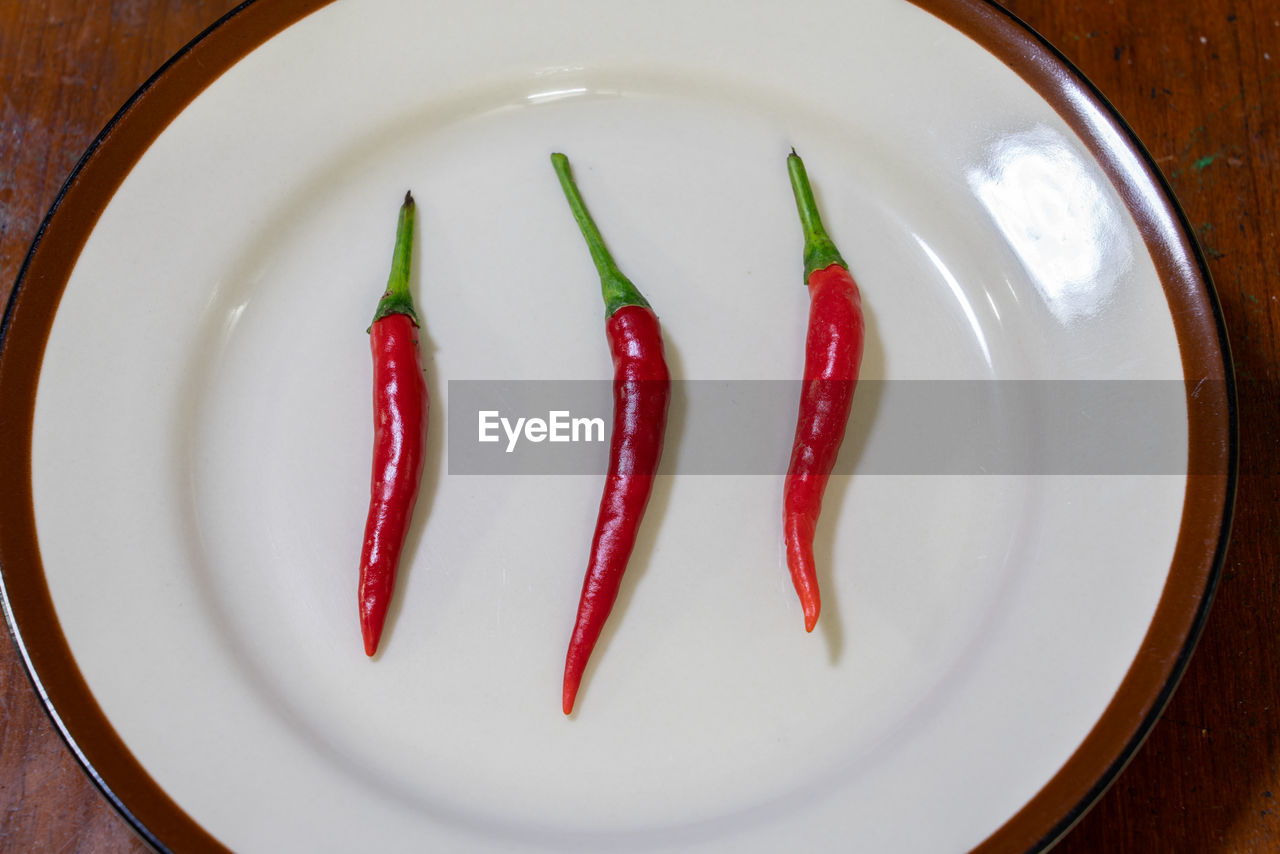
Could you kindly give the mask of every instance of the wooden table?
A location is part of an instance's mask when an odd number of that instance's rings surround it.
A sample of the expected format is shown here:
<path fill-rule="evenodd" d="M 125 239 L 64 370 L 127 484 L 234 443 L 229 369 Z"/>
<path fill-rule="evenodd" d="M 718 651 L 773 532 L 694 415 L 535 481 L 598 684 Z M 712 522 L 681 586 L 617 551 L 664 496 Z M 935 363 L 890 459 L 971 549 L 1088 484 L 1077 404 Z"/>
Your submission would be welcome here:
<path fill-rule="evenodd" d="M 1135 129 L 1169 180 L 1207 254 L 1226 316 L 1240 389 L 1241 474 L 1234 534 L 1216 602 L 1196 655 L 1162 719 L 1128 769 L 1056 850 L 1064 852 L 1235 852 L 1280 850 L 1280 575 L 1274 553 L 1280 528 L 1280 426 L 1276 424 L 1280 310 L 1280 246 L 1276 233 L 1280 184 L 1280 9 L 1272 0 L 1124 0 L 1082 4 L 1075 0 L 1005 0 L 1005 5 L 1045 36 L 1089 77 Z M 113 0 L 109 2 L 0 0 L 0 302 L 6 300 L 31 239 L 64 179 L 98 131 L 137 86 L 174 51 L 235 4 L 237 0 Z M 0 650 L 0 851 L 131 851 L 145 848 L 98 793 L 52 728 L 26 677 L 6 631 Z"/>

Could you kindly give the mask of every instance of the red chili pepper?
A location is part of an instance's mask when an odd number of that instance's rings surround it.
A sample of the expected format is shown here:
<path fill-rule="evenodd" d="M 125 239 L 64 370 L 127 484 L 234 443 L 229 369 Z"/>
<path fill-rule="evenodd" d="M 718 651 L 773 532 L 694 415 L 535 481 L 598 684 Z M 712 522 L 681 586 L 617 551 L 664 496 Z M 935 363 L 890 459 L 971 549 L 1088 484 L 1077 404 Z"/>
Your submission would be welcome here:
<path fill-rule="evenodd" d="M 374 445 L 370 500 L 361 559 L 358 592 L 359 615 L 366 655 L 375 655 L 393 592 L 401 554 L 417 497 L 424 463 L 429 399 L 419 352 L 418 321 L 409 289 L 409 275 L 415 206 L 408 192 L 399 214 L 391 274 L 369 330 L 373 359 Z"/>
<path fill-rule="evenodd" d="M 576 619 L 567 654 L 561 707 L 566 715 L 572 711 L 585 667 L 616 599 L 651 492 L 662 449 L 670 395 L 670 381 L 658 319 L 641 293 L 619 270 L 583 202 L 564 154 L 552 154 L 552 162 L 599 273 L 606 309 L 606 333 L 614 367 L 614 409 L 608 469 Z"/>
<path fill-rule="evenodd" d="M 805 238 L 805 275 L 811 298 L 802 389 L 796 430 L 784 494 L 784 534 L 788 566 L 803 607 L 806 631 L 812 631 L 820 613 L 820 596 L 813 552 L 814 535 L 826 486 L 844 438 L 863 353 L 864 329 L 860 293 L 844 261 L 823 227 L 803 163 L 793 149 L 788 159 L 788 168 Z"/>

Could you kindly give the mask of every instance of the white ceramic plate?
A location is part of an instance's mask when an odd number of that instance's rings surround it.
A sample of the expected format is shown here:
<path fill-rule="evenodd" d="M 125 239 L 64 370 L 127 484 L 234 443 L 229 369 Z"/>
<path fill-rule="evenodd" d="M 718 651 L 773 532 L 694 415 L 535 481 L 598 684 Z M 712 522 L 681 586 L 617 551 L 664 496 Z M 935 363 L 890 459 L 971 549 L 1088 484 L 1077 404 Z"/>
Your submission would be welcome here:
<path fill-rule="evenodd" d="M 30 487 L 5 505 L 20 518 L 0 552 L 11 623 L 55 716 L 91 772 L 155 845 L 245 851 L 443 850 L 900 851 L 1018 850 L 1046 845 L 1077 817 L 1135 747 L 1180 673 L 1206 608 L 1230 513 L 1230 379 L 1207 280 L 1163 187 L 1119 122 L 1029 32 L 983 3 L 832 2 L 442 3 L 339 1 L 303 16 L 311 3 L 253 4 L 217 27 L 149 85 L 70 184 L 20 287 L 6 337 L 0 401 L 33 424 L 6 466 L 30 465 Z M 806 636 L 779 547 L 780 477 L 760 475 L 661 478 L 622 599 L 572 718 L 559 712 L 560 675 L 600 487 L 598 477 L 449 475 L 448 382 L 467 379 L 604 379 L 610 375 L 595 277 L 546 157 L 564 149 L 618 259 L 659 312 L 679 378 L 788 380 L 798 372 L 807 306 L 800 280 L 800 237 L 782 160 L 792 144 L 805 156 L 829 227 L 862 286 L 870 329 L 863 378 L 890 381 L 855 405 L 854 421 L 874 445 L 897 380 L 1211 380 L 1213 405 L 1166 425 L 1189 456 L 1166 471 L 1093 475 L 856 475 L 834 480 L 823 525 L 825 611 L 818 632 Z M 364 659 L 353 602 L 371 445 L 366 324 L 386 275 L 396 204 L 407 187 L 420 203 L 414 287 L 425 323 L 433 406 L 427 480 L 382 653 Z"/>

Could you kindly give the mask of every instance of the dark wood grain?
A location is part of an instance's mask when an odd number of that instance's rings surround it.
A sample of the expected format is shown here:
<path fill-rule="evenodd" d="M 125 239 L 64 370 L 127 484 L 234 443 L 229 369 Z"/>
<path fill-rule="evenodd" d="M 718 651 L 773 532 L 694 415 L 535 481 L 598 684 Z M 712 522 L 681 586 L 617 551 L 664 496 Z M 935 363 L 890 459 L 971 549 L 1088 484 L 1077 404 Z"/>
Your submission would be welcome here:
<path fill-rule="evenodd" d="M 1165 714 L 1128 769 L 1056 850 L 1064 852 L 1235 852 L 1280 850 L 1280 574 L 1274 554 L 1280 529 L 1280 432 L 1277 428 L 1280 297 L 1277 216 L 1280 199 L 1280 8 L 1271 0 L 1138 0 L 1086 3 L 1071 0 L 1006 0 L 1005 5 L 1046 37 L 1089 77 L 1135 129 L 1172 185 L 1208 257 L 1221 299 L 1238 374 L 1242 447 L 1239 498 L 1234 534 L 1216 603 L 1197 653 Z M 7 298 L 25 252 L 61 183 L 97 132 L 130 94 L 175 50 L 235 4 L 234 0 L 116 0 L 93 3 L 0 1 L 0 301 Z M 0 851 L 129 851 L 145 849 L 80 770 L 40 706 L 6 632 L 0 648 Z"/>

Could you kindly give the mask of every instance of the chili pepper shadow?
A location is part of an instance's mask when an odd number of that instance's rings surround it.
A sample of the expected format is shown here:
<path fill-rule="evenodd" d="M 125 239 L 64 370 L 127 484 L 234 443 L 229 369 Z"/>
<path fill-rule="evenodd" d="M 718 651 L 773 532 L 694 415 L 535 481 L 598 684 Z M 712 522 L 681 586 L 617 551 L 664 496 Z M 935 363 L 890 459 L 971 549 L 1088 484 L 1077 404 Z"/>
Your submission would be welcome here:
<path fill-rule="evenodd" d="M 830 662 L 833 666 L 839 662 L 845 648 L 845 632 L 835 578 L 837 571 L 856 571 L 859 551 L 856 544 L 846 544 L 846 552 L 853 555 L 853 565 L 838 568 L 835 563 L 834 548 L 837 524 L 853 477 L 838 473 L 833 478 L 825 495 L 822 513 L 815 533 L 814 552 L 822 599 L 822 611 L 818 623 L 826 643 Z M 836 468 L 837 473 L 852 472 L 856 477 L 857 464 L 867 444 L 883 390 L 885 371 L 885 354 L 871 311 L 864 301 L 863 312 L 865 333 L 863 360 L 850 418 Z"/>
<path fill-rule="evenodd" d="M 573 711 L 569 717 L 574 718 L 582 707 L 596 668 L 607 655 L 608 648 L 631 603 L 637 586 L 650 564 L 661 523 L 667 512 L 674 479 L 673 471 L 686 418 L 687 398 L 683 382 L 679 380 L 684 374 L 679 354 L 664 331 L 663 336 L 664 354 L 672 382 L 663 452 L 644 518 L 637 533 L 636 543 L 619 588 L 618 596 L 585 669 Z"/>
<path fill-rule="evenodd" d="M 420 258 L 422 239 L 415 239 L 411 250 L 410 279 L 410 290 L 419 309 L 419 345 L 429 397 L 427 439 L 424 451 L 424 470 L 413 515 L 407 534 L 403 552 L 406 559 L 402 560 L 385 621 L 381 641 L 373 660 L 378 660 L 391 641 L 403 603 L 408 577 L 418 562 L 415 558 L 444 468 L 443 463 L 444 433 L 447 422 L 444 416 L 440 392 L 442 388 L 433 355 L 436 349 L 428 331 L 429 305 L 418 298 L 419 272 L 422 268 Z"/>

